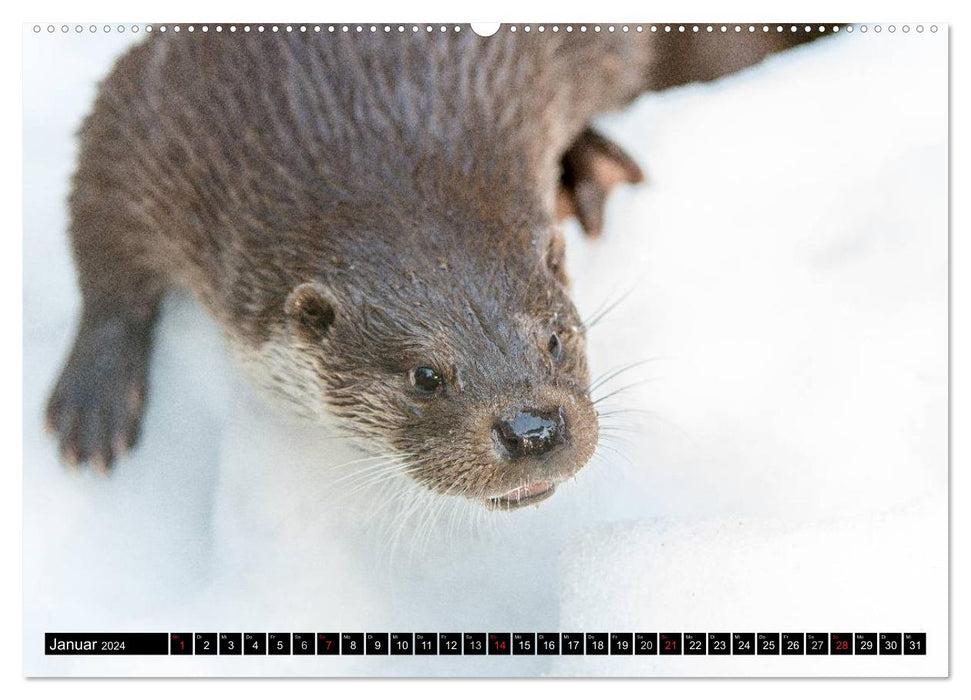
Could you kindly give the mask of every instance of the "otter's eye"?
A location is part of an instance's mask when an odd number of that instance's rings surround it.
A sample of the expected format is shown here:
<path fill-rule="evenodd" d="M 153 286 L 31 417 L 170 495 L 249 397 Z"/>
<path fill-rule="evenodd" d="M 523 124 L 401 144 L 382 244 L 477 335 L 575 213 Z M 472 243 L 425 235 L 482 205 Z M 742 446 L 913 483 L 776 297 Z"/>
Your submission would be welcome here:
<path fill-rule="evenodd" d="M 443 384 L 443 380 L 436 370 L 430 367 L 418 367 L 411 370 L 410 375 L 410 380 L 413 386 L 426 393 L 433 393 L 439 389 Z"/>
<path fill-rule="evenodd" d="M 561 359 L 563 354 L 563 347 L 558 334 L 554 332 L 550 337 L 548 343 L 548 350 L 552 358 L 557 361 Z"/>

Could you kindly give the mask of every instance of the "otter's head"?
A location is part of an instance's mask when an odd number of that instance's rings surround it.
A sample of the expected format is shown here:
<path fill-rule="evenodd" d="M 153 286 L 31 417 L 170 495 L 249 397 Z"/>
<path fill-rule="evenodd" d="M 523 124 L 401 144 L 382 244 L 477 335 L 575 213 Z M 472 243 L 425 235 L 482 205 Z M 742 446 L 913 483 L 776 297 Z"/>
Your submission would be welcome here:
<path fill-rule="evenodd" d="M 367 253 L 352 260 L 332 258 L 328 272 L 294 287 L 285 302 L 286 339 L 291 362 L 303 367 L 303 401 L 319 400 L 351 431 L 368 439 L 383 452 L 390 450 L 402 456 L 403 469 L 415 480 L 438 493 L 465 497 L 504 510 L 549 498 L 559 483 L 574 475 L 592 456 L 598 437 L 597 417 L 590 398 L 584 328 L 567 291 L 561 235 L 556 233 L 541 237 L 491 242 L 484 236 L 460 244 L 436 247 L 417 235 L 413 246 L 402 240 L 374 241 Z"/>

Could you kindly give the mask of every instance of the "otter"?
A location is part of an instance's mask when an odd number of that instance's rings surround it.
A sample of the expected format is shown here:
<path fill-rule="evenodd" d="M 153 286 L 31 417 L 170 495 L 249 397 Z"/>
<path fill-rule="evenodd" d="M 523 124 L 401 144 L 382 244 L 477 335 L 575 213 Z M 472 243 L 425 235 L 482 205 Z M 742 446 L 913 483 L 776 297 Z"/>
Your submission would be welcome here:
<path fill-rule="evenodd" d="M 465 25 L 432 32 L 216 32 L 185 24 L 179 32 L 156 32 L 123 55 L 101 85 L 92 111 L 80 128 L 80 152 L 70 197 L 70 233 L 83 303 L 74 345 L 48 402 L 46 419 L 68 464 L 90 463 L 105 471 L 137 441 L 159 302 L 174 287 L 189 289 L 223 328 L 232 350 L 258 381 L 311 421 L 332 417 L 369 451 L 400 454 L 403 471 L 433 491 L 507 509 L 541 501 L 588 462 L 598 441 L 598 415 L 589 393 L 584 326 L 569 295 L 560 220 L 574 215 L 590 236 L 601 234 L 606 196 L 615 184 L 643 179 L 637 163 L 590 125 L 595 114 L 621 107 L 644 92 L 718 77 L 756 62 L 773 51 L 816 37 L 818 31 L 654 35 L 646 32 L 534 31 L 508 26 L 492 37 L 479 37 Z"/>

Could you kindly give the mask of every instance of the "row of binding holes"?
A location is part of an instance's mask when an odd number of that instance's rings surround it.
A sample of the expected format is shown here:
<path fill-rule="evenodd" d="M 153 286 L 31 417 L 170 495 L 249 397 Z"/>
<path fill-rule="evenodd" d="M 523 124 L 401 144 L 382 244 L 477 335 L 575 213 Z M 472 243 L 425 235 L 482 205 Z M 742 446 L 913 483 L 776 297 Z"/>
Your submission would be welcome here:
<path fill-rule="evenodd" d="M 510 25 L 507 30 L 514 33 L 520 30 L 527 33 L 534 31 L 543 33 L 548 30 L 554 33 L 565 32 L 622 32 L 681 33 L 690 32 L 694 33 L 763 32 L 828 32 L 827 26 L 767 25 L 579 25 L 524 26 Z M 394 32 L 403 33 L 460 31 L 461 27 L 456 25 L 248 25 L 228 25 L 225 29 L 232 33 L 239 31 L 273 32 L 358 33 Z M 101 31 L 108 34 L 113 31 L 139 33 L 140 25 L 99 26 L 90 24 L 87 28 L 76 24 L 73 29 L 76 33 Z M 844 31 L 866 33 L 871 30 L 876 33 L 882 33 L 882 25 L 847 25 Z M 143 30 L 151 33 L 155 28 L 160 32 L 182 32 L 181 25 L 146 25 Z M 59 28 L 49 24 L 46 28 L 47 33 L 55 33 Z M 60 33 L 68 33 L 72 29 L 67 25 L 60 25 Z M 895 33 L 898 27 L 889 24 L 886 28 L 889 33 Z M 908 25 L 901 25 L 900 30 L 908 34 L 912 28 Z M 918 34 L 924 31 L 924 25 L 917 25 L 913 28 Z M 209 25 L 203 25 L 197 29 L 203 32 L 210 32 Z M 34 25 L 33 33 L 39 33 L 44 29 L 39 25 Z M 222 24 L 211 28 L 216 32 L 224 32 Z M 935 25 L 930 25 L 929 32 L 936 33 L 939 28 Z M 196 31 L 196 26 L 186 26 L 189 33 Z M 839 32 L 841 27 L 834 26 L 828 31 Z"/>

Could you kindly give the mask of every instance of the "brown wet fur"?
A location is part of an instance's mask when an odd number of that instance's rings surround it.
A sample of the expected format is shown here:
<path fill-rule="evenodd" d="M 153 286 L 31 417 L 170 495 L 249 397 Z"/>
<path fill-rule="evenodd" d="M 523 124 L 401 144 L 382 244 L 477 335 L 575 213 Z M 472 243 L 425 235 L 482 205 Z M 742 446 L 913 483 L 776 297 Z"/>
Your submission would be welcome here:
<path fill-rule="evenodd" d="M 563 481 L 587 463 L 598 441 L 597 416 L 589 396 L 584 330 L 568 292 L 558 218 L 575 214 L 589 235 L 601 234 L 605 198 L 615 184 L 642 180 L 640 168 L 621 149 L 588 126 L 594 114 L 620 107 L 641 93 L 739 69 L 796 41 L 787 35 L 721 37 L 714 43 L 630 34 L 501 33 L 482 39 L 464 25 L 459 33 L 356 34 L 190 32 L 155 34 L 117 60 L 80 131 L 80 155 L 70 200 L 70 232 L 84 305 L 75 343 L 49 401 L 47 419 L 66 462 L 107 468 L 138 440 L 158 301 L 173 287 L 189 288 L 222 326 L 237 352 L 265 384 L 310 418 L 335 415 L 347 432 L 404 456 L 403 469 L 432 490 L 487 502 L 527 483 Z M 562 412 L 564 441 L 548 454 L 509 459 L 495 441 L 495 425 L 525 410 Z M 442 387 L 429 394 L 413 384 L 415 367 L 434 367 Z"/>

